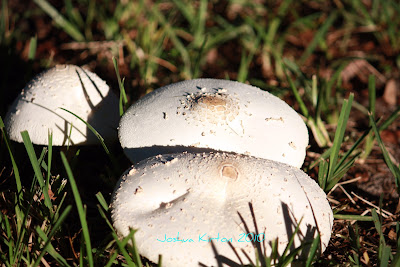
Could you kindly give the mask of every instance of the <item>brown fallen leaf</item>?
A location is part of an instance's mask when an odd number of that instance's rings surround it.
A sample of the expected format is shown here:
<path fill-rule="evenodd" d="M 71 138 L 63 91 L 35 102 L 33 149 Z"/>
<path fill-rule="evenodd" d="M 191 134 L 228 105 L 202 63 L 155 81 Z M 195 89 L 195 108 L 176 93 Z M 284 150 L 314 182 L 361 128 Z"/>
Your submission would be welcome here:
<path fill-rule="evenodd" d="M 396 106 L 397 102 L 397 97 L 399 90 L 399 84 L 395 79 L 392 79 L 388 80 L 385 86 L 383 97 L 383 100 L 389 105 L 393 107 L 394 106 Z"/>
<path fill-rule="evenodd" d="M 52 201 L 56 199 L 56 198 L 52 190 L 51 191 L 51 187 L 49 185 L 48 194 L 49 196 Z M 40 199 L 40 200 L 44 200 L 44 195 L 42 192 Z"/>
<path fill-rule="evenodd" d="M 397 239 L 397 235 L 395 231 L 393 230 L 395 229 L 391 229 L 388 234 L 389 239 L 394 240 L 392 241 L 396 241 Z"/>
<path fill-rule="evenodd" d="M 390 143 L 395 145 L 399 143 L 399 139 L 395 131 L 389 130 L 386 129 L 381 132 L 381 137 L 384 143 Z"/>

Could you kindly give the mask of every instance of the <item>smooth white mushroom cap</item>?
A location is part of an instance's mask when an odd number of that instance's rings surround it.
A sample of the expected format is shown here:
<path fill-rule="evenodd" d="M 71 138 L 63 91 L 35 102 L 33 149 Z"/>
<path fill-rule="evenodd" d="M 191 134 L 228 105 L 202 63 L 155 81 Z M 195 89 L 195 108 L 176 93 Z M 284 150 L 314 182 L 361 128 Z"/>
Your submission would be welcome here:
<path fill-rule="evenodd" d="M 195 79 L 168 85 L 160 88 L 145 96 L 130 107 L 121 119 L 119 129 L 119 139 L 125 153 L 132 162 L 137 162 L 145 158 L 159 154 L 175 153 L 186 151 L 192 152 L 223 151 L 249 155 L 278 161 L 299 167 L 303 164 L 308 143 L 308 131 L 301 117 L 288 105 L 277 97 L 256 87 L 233 81 L 213 79 Z"/>
<path fill-rule="evenodd" d="M 27 130 L 33 143 L 43 145 L 48 145 L 48 133 L 50 129 L 53 135 L 52 144 L 58 146 L 66 144 L 95 144 L 99 142 L 96 136 L 87 128 L 86 124 L 71 114 L 61 109 L 66 109 L 74 113 L 92 126 L 107 140 L 115 140 L 117 136 L 117 128 L 119 120 L 118 107 L 118 99 L 105 82 L 95 74 L 89 71 L 73 65 L 58 65 L 35 76 L 25 87 L 12 105 L 6 116 L 5 122 L 7 133 L 12 141 L 23 142 L 20 132 Z"/>
<path fill-rule="evenodd" d="M 266 256 L 271 254 L 271 241 L 278 239 L 278 252 L 283 252 L 296 226 L 301 219 L 300 229 L 293 246 L 298 247 L 302 242 L 312 240 L 318 230 L 321 236 L 322 251 L 324 251 L 330 238 L 333 221 L 333 215 L 325 194 L 313 180 L 298 168 L 274 161 L 241 155 L 221 153 L 181 153 L 179 154 L 160 155 L 140 162 L 126 171 L 118 182 L 112 198 L 112 219 L 115 228 L 120 235 L 125 236 L 129 234 L 129 228 L 138 229 L 135 238 L 139 254 L 157 263 L 158 255 L 162 254 L 163 266 L 198 266 L 199 262 L 207 265 L 215 265 L 216 261 L 210 242 L 201 241 L 210 237 L 219 239 L 213 241 L 219 254 L 237 262 L 236 257 L 227 243 L 223 242 L 232 239 L 231 242 L 245 264 L 248 260 L 240 250 L 244 249 L 254 262 L 255 252 L 250 242 L 239 242 L 240 238 L 247 233 L 238 213 L 243 217 L 250 232 L 256 232 L 252 216 L 250 212 L 249 203 L 253 206 L 259 233 L 265 233 Z M 173 242 L 178 236 L 183 242 Z"/>

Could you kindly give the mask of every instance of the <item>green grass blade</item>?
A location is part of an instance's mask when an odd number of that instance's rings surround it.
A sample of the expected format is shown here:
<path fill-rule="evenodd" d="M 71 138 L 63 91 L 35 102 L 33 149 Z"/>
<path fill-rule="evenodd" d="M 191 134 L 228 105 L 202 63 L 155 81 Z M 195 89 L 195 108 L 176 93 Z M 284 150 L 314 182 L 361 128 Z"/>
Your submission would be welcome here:
<path fill-rule="evenodd" d="M 389 266 L 389 260 L 391 256 L 391 247 L 387 245 L 383 245 L 381 249 L 381 256 L 379 262 L 379 266 L 381 267 L 385 267 Z"/>
<path fill-rule="evenodd" d="M 388 246 L 386 244 L 382 229 L 382 223 L 381 218 L 377 213 L 375 209 L 372 209 L 371 212 L 373 220 L 376 230 L 378 233 L 380 238 L 379 242 L 378 257 L 380 264 L 380 266 L 388 266 L 389 259 L 391 250 L 392 249 Z M 381 207 L 381 202 L 380 205 Z"/>
<path fill-rule="evenodd" d="M 300 63 L 298 64 L 302 65 L 309 56 L 313 53 L 316 48 L 318 44 L 322 42 L 326 33 L 336 19 L 337 15 L 337 11 L 333 11 L 325 21 L 324 23 L 319 29 L 316 33 L 312 41 L 308 45 L 304 52 L 299 61 Z"/>
<path fill-rule="evenodd" d="M 22 131 L 21 134 L 22 138 L 32 166 L 34 170 L 35 175 L 39 183 L 41 189 L 44 196 L 44 202 L 47 208 L 48 208 L 51 215 L 52 208 L 52 204 L 49 196 L 48 191 L 44 190 L 46 189 L 44 179 L 42 175 L 42 174 L 39 163 L 34 150 L 33 145 L 30 139 L 29 135 L 27 131 Z"/>
<path fill-rule="evenodd" d="M 286 257 L 288 255 L 286 255 L 290 250 L 294 241 L 295 238 L 298 233 L 298 232 L 300 229 L 300 225 L 303 219 L 303 217 L 302 217 L 297 224 L 297 225 L 290 238 L 288 243 L 285 248 L 285 249 L 282 254 L 282 257 Z"/>
<path fill-rule="evenodd" d="M 369 95 L 369 113 L 373 115 L 373 117 L 375 117 L 375 113 L 376 93 L 375 82 L 375 78 L 372 74 L 369 77 L 368 89 Z M 372 150 L 374 143 L 374 137 L 372 133 L 370 133 L 367 138 L 365 142 L 364 151 L 362 157 L 365 160 L 369 155 Z"/>
<path fill-rule="evenodd" d="M 59 216 L 59 214 L 63 205 L 65 198 L 67 194 L 67 192 L 64 192 L 64 193 L 61 199 L 58 204 L 56 209 L 54 213 L 54 219 L 57 220 Z"/>
<path fill-rule="evenodd" d="M 328 184 L 330 179 L 333 175 L 337 166 L 337 162 L 340 149 L 341 146 L 343 141 L 345 131 L 351 108 L 351 106 L 354 96 L 355 95 L 351 94 L 350 95 L 348 100 L 344 100 L 341 111 L 334 139 L 332 149 L 329 160 L 328 182 Z"/>
<path fill-rule="evenodd" d="M 23 222 L 25 217 L 23 215 L 23 211 L 20 209 L 21 203 L 23 199 L 23 194 L 21 180 L 18 167 L 14 157 L 12 151 L 10 144 L 9 139 L 5 130 L 5 126 L 1 117 L 0 115 L 0 129 L 2 133 L 4 142 L 5 142 L 10 158 L 12 164 L 13 170 L 16 186 L 16 191 L 15 200 L 14 202 L 15 206 L 14 208 L 16 217 L 17 227 L 17 232 L 21 238 L 24 234 L 20 232 L 22 231 L 20 230 L 25 231 L 25 227 L 21 227 L 25 224 Z M 18 246 L 18 241 L 17 244 Z"/>
<path fill-rule="evenodd" d="M 342 157 L 338 164 L 338 166 L 342 166 L 344 163 L 350 156 L 361 143 L 368 135 L 371 130 L 372 129 L 369 129 L 365 131 L 362 136 L 357 139 L 357 140 L 351 147 Z"/>
<path fill-rule="evenodd" d="M 400 222 L 397 222 L 396 225 L 397 242 L 397 250 L 400 250 Z"/>
<path fill-rule="evenodd" d="M 62 29 L 74 39 L 79 42 L 85 40 L 84 36 L 82 35 L 78 29 L 61 15 L 50 3 L 45 0 L 34 0 L 35 3 L 53 19 Z"/>
<path fill-rule="evenodd" d="M 392 262 L 390 266 L 392 267 L 396 267 L 400 266 L 400 248 L 398 245 L 395 257 Z"/>
<path fill-rule="evenodd" d="M 349 160 L 340 165 L 337 165 L 337 167 L 332 177 L 330 182 L 335 181 L 334 184 L 336 184 L 347 171 L 353 166 L 356 159 L 361 153 L 362 152 L 359 152 Z"/>
<path fill-rule="evenodd" d="M 206 35 L 201 46 L 198 51 L 197 56 L 194 62 L 193 69 L 193 79 L 199 78 L 199 76 L 201 72 L 201 62 L 203 55 L 204 57 L 203 53 L 205 50 L 205 48 L 209 38 L 209 35 Z"/>
<path fill-rule="evenodd" d="M 205 51 L 209 51 L 212 48 L 217 47 L 223 43 L 233 39 L 237 38 L 242 35 L 247 33 L 249 28 L 247 25 L 241 25 L 237 27 L 227 22 L 221 17 L 216 17 L 215 19 L 223 28 L 219 33 L 218 35 L 209 35 L 208 38 L 206 45 L 204 49 Z"/>
<path fill-rule="evenodd" d="M 320 110 L 321 102 L 322 101 L 317 101 L 322 99 L 321 95 L 323 92 L 323 90 L 318 90 L 318 84 L 317 77 L 314 73 L 314 75 L 312 75 L 311 86 L 311 100 L 312 104 L 315 108 L 315 113 L 316 113 L 315 117 L 318 118 L 320 117 L 321 109 Z"/>
<path fill-rule="evenodd" d="M 391 159 L 381 138 L 377 127 L 375 123 L 374 118 L 371 113 L 370 115 L 369 113 L 370 124 L 371 124 L 375 134 L 376 139 L 381 150 L 386 164 L 392 173 L 394 175 L 397 188 L 397 191 L 400 192 L 399 185 L 400 187 L 400 171 L 399 167 L 395 165 Z"/>
<path fill-rule="evenodd" d="M 47 190 L 49 187 L 51 174 L 52 156 L 52 134 L 49 130 L 48 137 L 48 153 L 47 170 L 46 184 Z"/>
<path fill-rule="evenodd" d="M 393 21 L 390 15 L 389 11 L 394 9 L 399 6 L 399 2 L 397 1 L 391 2 L 393 1 L 382 1 L 384 13 L 384 16 L 387 27 L 387 34 L 390 38 L 391 44 L 394 49 L 398 50 L 399 46 L 398 40 L 399 41 L 398 29 L 395 22 L 394 24 Z M 399 11 L 398 9 L 397 12 Z"/>
<path fill-rule="evenodd" d="M 19 170 L 13 155 L 10 144 L 8 136 L 5 130 L 5 125 L 0 115 L 0 129 L 3 135 L 6 146 L 10 156 L 11 161 L 13 168 L 14 175 L 16 184 L 17 192 L 18 199 L 22 200 L 22 186 L 20 177 Z"/>
<path fill-rule="evenodd" d="M 367 9 L 364 3 L 360 0 L 354 0 L 349 2 L 351 3 L 351 4 L 356 11 L 361 13 L 361 14 L 365 20 L 365 25 L 370 26 L 375 25 L 369 11 Z"/>
<path fill-rule="evenodd" d="M 129 241 L 134 234 L 136 232 L 132 228 L 128 236 L 124 237 L 125 238 L 121 241 L 119 240 L 117 235 L 114 233 L 112 233 L 112 234 L 120 252 L 125 258 L 128 264 L 128 266 L 142 266 L 142 264 L 141 263 L 137 265 L 133 261 L 125 247 L 126 247 L 127 242 Z"/>
<path fill-rule="evenodd" d="M 119 112 L 121 117 L 122 116 L 125 110 L 125 107 L 128 101 L 127 96 L 125 90 L 123 81 L 121 81 L 119 69 L 118 64 L 118 60 L 114 57 L 112 58 L 115 71 L 117 78 L 120 91 L 119 108 Z"/>
<path fill-rule="evenodd" d="M 119 254 L 117 251 L 113 253 L 109 259 L 109 260 L 105 266 L 106 267 L 110 267 L 117 263 L 114 263 L 114 262 L 117 258 L 119 255 Z"/>
<path fill-rule="evenodd" d="M 316 257 L 317 256 L 317 252 L 320 242 L 320 236 L 319 232 L 318 232 L 316 237 L 313 240 L 310 247 L 309 252 L 305 266 L 306 267 L 310 267 L 313 261 Z"/>
<path fill-rule="evenodd" d="M 300 107 L 300 109 L 303 115 L 308 119 L 309 117 L 309 113 L 307 107 L 301 97 L 293 81 L 286 71 L 286 69 L 285 65 L 281 65 L 284 70 L 285 75 L 288 82 L 289 82 L 290 88 L 291 88 L 295 98 Z"/>
<path fill-rule="evenodd" d="M 98 210 L 101 216 L 105 221 L 112 231 L 113 232 L 115 233 L 115 231 L 113 227 L 111 222 L 109 220 L 107 216 L 99 205 L 98 206 Z"/>
<path fill-rule="evenodd" d="M 194 39 L 193 43 L 195 47 L 198 47 L 203 46 L 204 48 L 204 42 L 205 36 L 204 31 L 205 33 L 205 25 L 207 13 L 207 7 L 208 1 L 206 0 L 200 0 L 200 4 L 197 10 L 198 10 L 198 16 L 197 16 L 195 21 L 196 25 L 195 26 Z"/>
<path fill-rule="evenodd" d="M 72 190 L 76 205 L 78 211 L 79 217 L 81 223 L 84 240 L 86 248 L 86 251 L 88 259 L 88 265 L 92 267 L 94 266 L 93 257 L 91 246 L 91 243 L 89 231 L 84 208 L 75 180 L 68 162 L 64 153 L 62 151 L 61 154 L 61 158 L 68 176 L 70 184 Z"/>
<path fill-rule="evenodd" d="M 32 61 L 33 59 L 34 61 L 36 53 L 37 45 L 37 36 L 35 36 L 31 38 L 30 41 L 28 55 L 28 60 Z"/>
<path fill-rule="evenodd" d="M 110 155 L 110 153 L 104 141 L 104 139 L 90 124 L 81 118 L 77 115 L 70 111 L 64 108 L 60 108 L 62 107 L 59 108 L 71 114 L 77 118 L 85 124 L 96 136 L 100 142 L 104 149 L 107 154 Z"/>
<path fill-rule="evenodd" d="M 261 36 L 259 35 L 253 39 L 252 37 L 252 47 L 248 52 L 246 55 L 246 49 L 242 50 L 241 60 L 237 76 L 237 81 L 244 83 L 247 79 L 249 71 L 249 67 L 252 60 L 254 56 L 256 51 L 253 47 L 258 47 L 261 40 Z"/>
<path fill-rule="evenodd" d="M 95 0 L 90 0 L 86 2 L 87 4 L 87 10 L 85 24 L 85 30 L 84 30 L 86 38 L 90 40 L 94 39 L 93 38 L 92 26 L 95 16 L 96 18 L 97 12 L 97 3 L 99 3 Z M 76 13 L 77 14 L 76 17 L 78 20 L 81 19 L 83 20 L 83 17 L 82 19 L 78 10 Z"/>
<path fill-rule="evenodd" d="M 360 264 L 360 255 L 359 257 L 361 247 L 360 242 L 359 232 L 359 228 L 357 224 L 355 224 L 354 230 L 350 223 L 349 225 L 348 223 L 349 240 L 351 245 L 352 251 L 352 256 L 349 255 L 349 258 L 352 263 L 356 266 L 359 266 Z"/>
<path fill-rule="evenodd" d="M 0 237 L 6 236 L 5 240 L 4 240 L 8 248 L 8 258 L 10 263 L 14 263 L 15 261 L 14 256 L 14 252 L 13 248 L 15 248 L 14 241 L 12 236 L 12 232 L 10 224 L 8 217 L 4 214 L 4 216 L 1 212 L 0 216 L 2 216 L 3 217 L 2 222 L 3 233 Z"/>
<path fill-rule="evenodd" d="M 64 1 L 65 5 L 65 8 L 66 18 L 70 21 L 74 23 L 78 27 L 82 28 L 85 26 L 85 22 L 84 22 L 82 17 L 77 8 L 74 8 L 74 3 L 73 5 L 72 0 L 66 0 Z"/>
<path fill-rule="evenodd" d="M 109 210 L 109 207 L 104 197 L 101 192 L 98 192 L 96 195 L 96 197 L 104 210 L 107 211 Z"/>
<path fill-rule="evenodd" d="M 162 267 L 162 255 L 159 255 L 158 262 L 157 266 L 160 267 Z"/>
<path fill-rule="evenodd" d="M 318 183 L 321 188 L 325 191 L 326 185 L 327 185 L 328 169 L 328 164 L 325 160 L 321 160 L 323 161 L 320 161 L 318 173 Z"/>
<path fill-rule="evenodd" d="M 68 133 L 67 140 L 66 139 L 67 143 L 67 151 L 68 151 L 70 146 L 72 143 L 71 139 L 73 126 L 73 123 L 71 123 L 71 126 Z"/>
<path fill-rule="evenodd" d="M 26 227 L 28 219 L 31 217 L 28 215 L 31 209 L 31 205 L 29 205 L 25 210 L 23 216 L 19 216 L 23 218 L 23 220 L 21 224 L 22 227 L 19 229 L 17 231 L 18 236 L 17 241 L 15 245 L 17 253 L 15 254 L 20 255 L 21 255 L 24 247 L 26 245 L 23 241 L 27 232 L 27 227 Z"/>
<path fill-rule="evenodd" d="M 7 26 L 9 17 L 8 14 L 8 9 L 7 0 L 2 0 L 1 6 L 0 21 L 0 44 L 2 44 L 6 41 L 7 33 Z"/>
<path fill-rule="evenodd" d="M 12 265 L 8 262 L 6 256 L 5 258 L 4 254 L 0 254 L 0 259 L 3 264 L 7 267 L 12 267 Z"/>
<path fill-rule="evenodd" d="M 310 170 L 312 169 L 316 166 L 323 160 L 327 160 L 329 158 L 331 150 L 331 146 L 330 148 L 327 148 L 318 159 L 311 163 L 310 167 L 307 169 Z"/>
<path fill-rule="evenodd" d="M 370 216 L 353 215 L 341 214 L 334 214 L 334 218 L 337 219 L 345 220 L 366 221 L 373 221 L 373 218 Z"/>
<path fill-rule="evenodd" d="M 388 118 L 387 120 L 380 125 L 379 130 L 380 131 L 387 129 L 387 127 L 393 123 L 396 119 L 400 117 L 400 105 Z"/>
<path fill-rule="evenodd" d="M 159 20 L 159 22 L 165 30 L 167 35 L 171 40 L 174 46 L 179 52 L 183 62 L 184 66 L 182 73 L 185 79 L 190 79 L 192 76 L 190 68 L 191 64 L 190 56 L 186 46 L 181 42 L 176 33 L 174 28 L 172 27 L 167 19 L 157 6 L 155 5 L 153 9 L 152 10 L 153 15 L 157 17 Z"/>
<path fill-rule="evenodd" d="M 300 245 L 300 246 L 291 251 L 288 255 L 284 257 L 279 259 L 279 263 L 278 265 L 279 267 L 283 267 L 287 266 L 292 263 L 295 258 L 300 252 L 302 249 L 302 245 Z"/>
<path fill-rule="evenodd" d="M 114 238 L 120 251 L 124 256 L 129 264 L 129 266 L 142 266 L 141 259 L 138 250 L 137 250 L 135 241 L 134 236 L 135 230 L 131 229 L 131 230 L 130 234 L 121 241 L 119 240 L 117 235 L 111 223 L 108 219 L 106 215 L 99 205 L 98 204 L 98 209 L 102 217 L 106 222 L 110 228 L 112 232 L 112 235 Z M 125 248 L 126 244 L 130 239 L 132 243 L 132 246 L 128 248 L 131 253 L 133 258 L 130 257 L 129 254 Z M 103 196 L 98 194 L 96 195 L 101 203 L 102 201 L 103 203 L 102 197 Z"/>
<path fill-rule="evenodd" d="M 185 2 L 181 0 L 172 0 L 176 7 L 183 16 L 191 26 L 192 27 L 194 27 L 195 21 L 195 11 L 191 4 L 190 6 Z"/>
<path fill-rule="evenodd" d="M 369 96 L 368 94 L 369 100 L 369 111 L 375 118 L 375 112 L 376 94 L 375 77 L 376 76 L 370 75 L 369 78 L 368 84 L 368 88 Z"/>
<path fill-rule="evenodd" d="M 133 260 L 138 266 L 142 266 L 141 259 L 138 251 L 136 245 L 135 239 L 133 234 L 130 239 L 133 245 L 128 247 L 132 255 L 133 259 Z M 134 232 L 136 232 L 135 230 Z"/>
<path fill-rule="evenodd" d="M 348 62 L 344 62 L 346 63 L 341 63 L 339 67 L 337 67 L 337 68 L 332 76 L 329 80 L 326 85 L 326 94 L 327 96 L 331 96 L 332 94 L 332 89 L 335 82 L 339 85 L 339 83 L 342 73 L 343 69 L 348 65 Z"/>
<path fill-rule="evenodd" d="M 101 144 L 104 150 L 108 156 L 113 165 L 115 170 L 119 170 L 119 163 L 115 158 L 113 154 L 111 154 L 106 144 L 105 143 L 104 138 L 87 122 L 81 118 L 79 116 L 68 110 L 60 107 L 60 109 L 61 109 L 71 114 L 77 118 L 85 124 L 93 134 L 97 137 Z"/>
<path fill-rule="evenodd" d="M 55 260 L 61 264 L 61 266 L 70 266 L 64 258 L 58 253 L 56 251 L 52 245 L 51 244 L 51 240 L 52 238 L 60 227 L 61 225 L 68 215 L 72 208 L 71 204 L 65 208 L 65 209 L 60 216 L 53 226 L 51 231 L 49 235 L 47 237 L 46 235 L 38 225 L 36 228 L 36 230 L 39 235 L 43 240 L 45 243 L 43 247 L 41 252 L 33 265 L 33 267 L 35 267 L 39 265 L 42 257 L 47 253 L 49 253 Z"/>
<path fill-rule="evenodd" d="M 293 0 L 284 0 L 280 5 L 277 14 L 269 24 L 268 26 L 268 30 L 265 37 L 265 41 L 268 46 L 272 46 L 274 42 L 277 31 L 283 19 L 290 9 L 290 5 L 292 1 Z"/>

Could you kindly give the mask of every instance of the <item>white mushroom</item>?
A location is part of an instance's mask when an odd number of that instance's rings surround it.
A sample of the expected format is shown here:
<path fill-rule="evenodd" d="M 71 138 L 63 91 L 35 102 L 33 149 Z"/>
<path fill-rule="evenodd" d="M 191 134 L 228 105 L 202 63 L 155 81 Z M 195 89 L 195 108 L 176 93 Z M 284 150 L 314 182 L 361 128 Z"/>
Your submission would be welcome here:
<path fill-rule="evenodd" d="M 60 146 L 68 143 L 77 144 L 91 144 L 98 143 L 97 137 L 88 129 L 85 123 L 61 108 L 71 111 L 94 127 L 104 138 L 109 140 L 117 138 L 117 127 L 119 119 L 118 108 L 118 99 L 105 82 L 92 72 L 73 65 L 58 65 L 35 76 L 26 86 L 14 102 L 6 116 L 5 122 L 7 131 L 11 139 L 18 142 L 23 142 L 20 132 L 25 130 L 29 132 L 32 142 L 41 145 L 46 145 L 48 141 L 48 133 L 51 129 L 53 136 L 53 145 Z"/>
<path fill-rule="evenodd" d="M 198 79 L 180 82 L 162 87 L 147 95 L 130 107 L 121 119 L 119 129 L 119 139 L 125 153 L 132 162 L 137 162 L 145 158 L 159 154 L 175 153 L 184 151 L 195 152 L 220 151 L 240 153 L 262 158 L 275 160 L 299 167 L 303 164 L 308 143 L 308 134 L 306 126 L 300 116 L 288 105 L 277 97 L 256 87 L 233 81 L 213 79 Z"/>
<path fill-rule="evenodd" d="M 241 155 L 222 153 L 182 153 L 178 154 L 160 155 L 140 162 L 126 171 L 118 182 L 112 198 L 112 218 L 115 229 L 122 236 L 128 235 L 130 228 L 136 229 L 135 238 L 139 253 L 155 263 L 161 253 L 163 257 L 163 266 L 197 266 L 201 263 L 215 266 L 216 260 L 209 238 L 213 238 L 218 254 L 237 262 L 237 258 L 227 243 L 229 240 L 244 262 L 248 262 L 241 249 L 255 262 L 255 252 L 250 240 L 252 235 L 245 230 L 246 225 L 251 233 L 256 231 L 248 203 L 252 203 L 258 230 L 259 245 L 266 245 L 266 256 L 271 254 L 271 242 L 278 238 L 278 252 L 282 253 L 301 219 L 300 230 L 295 239 L 294 247 L 313 239 L 318 230 L 321 236 L 321 251 L 325 250 L 330 237 L 333 220 L 333 215 L 325 194 L 313 180 L 298 168 L 278 162 Z M 244 218 L 243 222 L 238 214 Z"/>

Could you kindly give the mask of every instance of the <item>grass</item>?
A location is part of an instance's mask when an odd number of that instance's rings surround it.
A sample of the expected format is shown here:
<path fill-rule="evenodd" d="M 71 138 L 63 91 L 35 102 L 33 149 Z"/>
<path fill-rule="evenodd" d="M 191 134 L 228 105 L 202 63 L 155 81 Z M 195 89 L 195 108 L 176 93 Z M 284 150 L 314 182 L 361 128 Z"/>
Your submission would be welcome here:
<path fill-rule="evenodd" d="M 381 197 L 360 189 L 359 184 L 386 176 L 393 177 L 392 190 L 400 194 L 399 148 L 399 106 L 389 107 L 383 96 L 389 79 L 399 80 L 400 66 L 400 4 L 396 0 L 297 1 L 285 0 L 278 2 L 184 0 L 158 1 L 124 1 L 70 0 L 62 1 L 34 0 L 27 5 L 21 1 L 1 0 L 0 23 L 0 57 L 6 69 L 0 73 L 0 209 L 0 262 L 5 266 L 46 266 L 50 265 L 71 266 L 139 266 L 146 263 L 128 242 L 134 242 L 134 230 L 127 238 L 119 239 L 111 225 L 108 205 L 113 187 L 119 176 L 129 165 L 118 144 L 104 144 L 94 148 L 82 147 L 77 150 L 53 147 L 50 133 L 48 146 L 33 146 L 27 133 L 23 133 L 24 144 L 17 144 L 8 139 L 3 122 L 8 107 L 33 75 L 52 65 L 63 62 L 90 66 L 120 94 L 120 115 L 141 96 L 163 85 L 182 80 L 200 77 L 225 78 L 251 83 L 284 99 L 302 115 L 310 131 L 310 145 L 303 169 L 327 192 L 336 217 L 331 241 L 324 255 L 317 259 L 315 250 L 308 259 L 306 266 L 348 265 L 355 266 L 398 266 L 400 262 L 399 198 L 393 195 Z M 278 255 L 263 255 L 255 266 L 282 266 L 294 260 L 293 254 Z M 356 67 L 355 59 L 366 61 L 365 67 Z"/>

